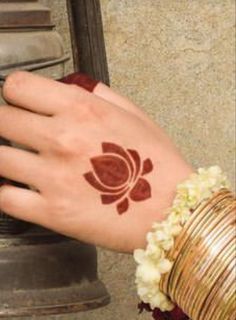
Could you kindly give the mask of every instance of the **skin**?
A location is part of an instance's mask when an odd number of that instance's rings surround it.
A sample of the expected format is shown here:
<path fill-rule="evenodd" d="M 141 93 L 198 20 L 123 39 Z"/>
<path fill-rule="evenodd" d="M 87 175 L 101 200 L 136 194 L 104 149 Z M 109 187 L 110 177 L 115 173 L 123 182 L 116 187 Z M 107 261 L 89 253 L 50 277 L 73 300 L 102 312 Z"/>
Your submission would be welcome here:
<path fill-rule="evenodd" d="M 0 136 L 23 146 L 26 150 L 21 150 L 15 147 L 5 146 L 0 146 L 0 176 L 9 179 L 29 185 L 32 189 L 28 190 L 8 185 L 0 186 L 0 209 L 12 216 L 41 225 L 76 239 L 118 251 L 131 253 L 135 248 L 144 248 L 146 243 L 145 236 L 150 229 L 153 222 L 164 219 L 166 209 L 171 206 L 175 195 L 176 185 L 186 179 L 193 171 L 192 167 L 188 164 L 163 130 L 155 124 L 134 104 L 103 84 L 98 84 L 93 93 L 88 92 L 77 86 L 64 84 L 26 72 L 13 72 L 7 79 L 3 88 L 3 95 L 8 104 L 0 107 Z M 130 203 L 128 210 L 122 215 L 117 213 L 116 204 L 102 204 L 101 199 L 101 193 L 90 185 L 83 176 L 91 170 L 91 159 L 101 154 L 101 146 L 104 141 L 114 143 L 125 149 L 132 149 L 138 152 L 142 160 L 151 159 L 154 168 L 145 178 L 151 186 L 151 197 L 143 201 Z"/>

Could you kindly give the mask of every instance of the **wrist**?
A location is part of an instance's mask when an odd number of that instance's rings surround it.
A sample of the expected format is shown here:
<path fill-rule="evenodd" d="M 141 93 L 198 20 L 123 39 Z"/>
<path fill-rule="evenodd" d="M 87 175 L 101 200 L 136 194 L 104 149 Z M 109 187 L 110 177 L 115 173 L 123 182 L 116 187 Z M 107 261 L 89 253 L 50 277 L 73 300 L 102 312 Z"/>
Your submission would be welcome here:
<path fill-rule="evenodd" d="M 140 228 L 136 230 L 138 230 L 138 235 L 137 240 L 134 244 L 130 251 L 131 253 L 134 250 L 139 248 L 144 249 L 147 245 L 147 233 L 151 230 L 154 223 L 162 221 L 166 219 L 168 210 L 170 209 L 176 196 L 177 192 L 177 186 L 187 179 L 194 173 L 194 169 L 189 165 L 185 162 L 178 166 L 178 170 L 173 171 L 173 174 L 169 178 L 170 175 L 167 170 L 159 170 L 158 174 L 152 177 L 151 183 L 153 187 L 153 200 L 148 202 L 146 208 L 144 208 L 144 213 L 141 217 L 139 222 Z"/>

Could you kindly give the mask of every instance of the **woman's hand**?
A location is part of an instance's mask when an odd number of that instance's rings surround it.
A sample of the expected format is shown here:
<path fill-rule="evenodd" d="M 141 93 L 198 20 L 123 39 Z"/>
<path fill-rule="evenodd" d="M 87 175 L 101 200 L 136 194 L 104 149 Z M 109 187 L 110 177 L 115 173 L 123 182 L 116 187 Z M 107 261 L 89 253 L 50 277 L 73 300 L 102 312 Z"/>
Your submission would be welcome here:
<path fill-rule="evenodd" d="M 58 232 L 77 239 L 119 251 L 130 252 L 136 248 L 145 246 L 145 236 L 154 221 L 163 219 L 166 208 L 170 207 L 175 194 L 176 185 L 188 177 L 192 170 L 163 131 L 158 127 L 139 109 L 129 101 L 102 84 L 98 84 L 93 94 L 75 85 L 68 85 L 25 72 L 15 72 L 8 77 L 3 89 L 4 98 L 10 105 L 0 106 L 0 137 L 21 145 L 27 150 L 9 146 L 0 146 L 0 176 L 31 186 L 30 190 L 7 185 L 0 187 L 0 209 L 12 216 L 52 229 Z"/>

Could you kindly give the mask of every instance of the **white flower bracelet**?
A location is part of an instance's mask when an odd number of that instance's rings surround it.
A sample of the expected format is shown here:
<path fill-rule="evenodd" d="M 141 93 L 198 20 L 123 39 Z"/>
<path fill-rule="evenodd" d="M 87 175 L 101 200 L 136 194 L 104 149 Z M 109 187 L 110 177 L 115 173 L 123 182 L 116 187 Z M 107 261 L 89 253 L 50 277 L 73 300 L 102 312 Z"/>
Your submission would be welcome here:
<path fill-rule="evenodd" d="M 173 309 L 174 305 L 165 294 L 161 292 L 159 285 L 161 279 L 161 275 L 170 271 L 173 263 L 166 258 L 166 254 L 174 246 L 174 239 L 181 231 L 184 225 L 188 220 L 191 214 L 191 209 L 194 209 L 198 204 L 207 199 L 215 192 L 223 188 L 229 187 L 229 183 L 226 177 L 218 166 L 213 166 L 207 169 L 200 168 L 197 173 L 192 174 L 190 178 L 177 186 L 177 193 L 172 207 L 167 210 L 167 219 L 161 222 L 157 222 L 153 224 L 152 231 L 147 234 L 147 245 L 146 250 L 138 249 L 134 251 L 134 258 L 138 265 L 136 273 L 136 283 L 139 296 L 144 303 L 148 303 L 152 309 L 158 308 L 162 311 L 169 311 Z"/>

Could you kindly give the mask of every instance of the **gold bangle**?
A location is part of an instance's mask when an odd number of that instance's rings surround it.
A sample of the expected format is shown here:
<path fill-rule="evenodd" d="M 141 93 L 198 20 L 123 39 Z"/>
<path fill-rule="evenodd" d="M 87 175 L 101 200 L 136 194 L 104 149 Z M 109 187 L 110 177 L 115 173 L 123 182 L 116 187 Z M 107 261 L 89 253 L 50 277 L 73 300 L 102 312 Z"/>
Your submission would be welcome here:
<path fill-rule="evenodd" d="M 222 295 L 222 288 L 225 289 L 224 287 L 226 287 L 227 290 L 228 288 L 228 286 L 232 285 L 232 280 L 234 283 L 234 275 L 232 278 L 232 270 L 233 272 L 235 262 L 233 260 L 229 266 L 229 269 L 226 270 L 224 275 L 219 280 L 216 287 L 213 289 L 216 293 L 216 297 L 220 290 Z M 217 315 L 217 303 L 219 302 L 214 300 L 214 303 L 211 304 L 205 315 L 204 320 L 210 320 L 215 319 L 214 316 L 216 317 Z M 227 320 L 227 317 L 226 319 L 223 320 Z M 226 286 L 225 284 L 226 282 Z M 197 319 L 196 317 L 195 319 Z"/>
<path fill-rule="evenodd" d="M 232 286 L 231 288 L 231 292 L 229 292 L 230 296 L 230 297 L 226 306 L 222 311 L 220 316 L 222 317 L 219 319 L 226 319 L 227 315 L 230 320 L 232 316 L 232 320 L 235 320 L 236 318 L 236 307 L 235 290 L 235 286 Z M 231 310 L 234 310 L 233 314 L 232 312 L 231 314 Z"/>
<path fill-rule="evenodd" d="M 171 295 L 172 287 L 176 285 L 172 278 L 175 274 L 175 270 L 182 256 L 183 249 L 188 242 L 191 236 L 191 230 L 197 229 L 196 225 L 198 226 L 200 221 L 202 220 L 202 216 L 206 218 L 207 214 L 209 210 L 209 202 L 214 203 L 218 203 L 225 198 L 230 196 L 230 191 L 223 189 L 219 193 L 214 194 L 210 201 L 204 202 L 199 205 L 191 216 L 189 220 L 184 227 L 180 235 L 176 239 L 174 247 L 171 251 L 168 256 L 169 259 L 174 261 L 174 264 L 170 272 L 162 277 L 160 285 L 161 289 L 173 299 Z"/>
<path fill-rule="evenodd" d="M 212 277 L 209 281 L 208 279 L 208 283 L 207 290 L 204 284 L 205 279 L 203 277 L 201 284 L 201 288 L 197 287 L 196 297 L 191 303 L 189 307 L 190 313 L 193 314 L 193 309 L 198 310 L 199 314 L 196 319 L 200 318 L 200 314 L 208 311 L 209 309 L 209 305 L 210 305 L 212 301 L 211 296 L 211 291 L 213 294 L 213 289 L 215 285 L 217 285 L 218 281 L 221 276 L 225 271 L 228 268 L 224 265 L 223 267 L 219 266 L 216 270 L 216 264 L 212 264 L 211 269 L 213 269 Z M 222 255 L 223 257 L 224 255 L 225 263 L 226 263 L 230 264 L 233 259 L 234 261 L 235 249 L 233 245 L 231 245 L 231 247 L 226 254 L 225 250 Z"/>
<path fill-rule="evenodd" d="M 191 268 L 187 269 L 186 275 L 184 278 L 184 283 L 181 289 L 179 286 L 179 290 L 181 293 L 182 298 L 179 302 L 183 309 L 190 310 L 191 314 L 191 310 L 190 306 L 196 305 L 200 298 L 199 295 L 199 283 L 203 283 L 207 280 L 209 288 L 212 285 L 213 277 L 210 276 L 214 274 L 215 270 L 220 270 L 218 268 L 214 270 L 214 264 L 216 260 L 214 255 L 209 254 L 209 247 L 216 248 L 218 244 L 219 256 L 224 251 L 219 248 L 219 242 L 222 249 L 224 249 L 234 236 L 234 232 L 231 232 L 231 237 L 230 236 L 230 230 L 234 228 L 232 228 L 232 222 L 235 221 L 235 215 L 233 214 L 229 215 L 229 208 L 226 208 L 222 213 L 224 218 L 219 221 L 219 227 L 214 229 L 205 237 L 204 237 L 202 242 L 199 246 L 198 250 L 201 254 L 196 262 L 191 263 Z M 196 275 L 197 273 L 198 277 L 191 279 L 192 275 Z M 224 241 L 223 234 L 226 234 L 227 236 Z M 201 250 L 201 245 L 205 247 L 205 250 Z M 200 299 L 203 300 L 203 294 Z M 188 299 L 184 298 L 188 295 Z"/>
<path fill-rule="evenodd" d="M 172 301 L 177 303 L 182 309 L 186 313 L 194 320 L 229 320 L 232 313 L 233 302 L 232 275 L 233 270 L 232 262 L 235 258 L 235 247 L 233 242 L 235 238 L 234 224 L 235 222 L 235 214 L 234 212 L 236 204 L 232 193 L 224 189 L 217 193 L 210 199 L 199 205 L 193 212 L 190 218 L 177 238 L 173 249 L 169 251 L 167 256 L 170 260 L 174 260 L 173 266 L 170 272 L 161 277 L 161 287 L 164 293 L 168 294 Z M 223 302 L 219 302 L 217 306 L 215 300 L 225 295 L 226 299 L 224 310 L 221 310 Z M 209 256 L 210 248 L 214 248 L 215 252 Z M 220 315 L 227 316 L 227 318 L 220 317 Z M 224 257 L 224 263 L 219 263 L 219 260 L 223 262 Z"/>
<path fill-rule="evenodd" d="M 189 255 L 189 258 L 185 266 L 186 273 L 183 272 L 182 277 L 177 285 L 175 297 L 176 300 L 183 309 L 188 311 L 189 316 L 191 316 L 191 310 L 186 305 L 193 305 L 193 300 L 191 299 L 191 295 L 188 291 L 188 299 L 186 299 L 186 286 L 188 290 L 189 286 L 196 290 L 191 280 L 191 276 L 197 275 L 195 268 L 194 270 L 194 265 L 199 265 L 199 262 L 194 262 L 193 256 Z M 213 237 L 213 242 L 208 245 L 216 248 L 219 239 L 221 243 L 221 246 L 218 251 L 225 246 L 225 242 L 228 243 L 235 234 L 233 229 L 231 226 L 232 222 L 236 218 L 232 217 L 228 224 L 226 231 L 232 230 L 231 234 L 227 233 L 220 237 L 215 236 L 214 233 L 215 228 L 211 228 L 210 233 L 208 233 L 209 229 L 204 230 L 208 234 L 204 236 L 202 232 L 203 242 L 207 237 L 209 238 Z M 199 256 L 198 258 L 201 263 L 204 259 L 205 255 L 201 248 L 201 241 L 197 248 L 199 252 Z M 228 206 L 225 210 L 220 213 L 220 215 L 225 214 L 228 210 Z M 192 252 L 197 253 L 193 246 Z M 217 220 L 215 217 L 214 221 L 216 224 Z M 211 234 L 213 230 L 213 235 Z M 200 304 L 199 308 L 202 306 Z M 210 222 L 210 226 L 212 225 Z M 198 279 L 198 283 L 200 282 Z M 214 264 L 214 258 L 213 261 Z M 191 260 L 192 257 L 192 262 Z"/>
<path fill-rule="evenodd" d="M 178 259 L 180 259 L 181 252 L 185 243 L 189 240 L 190 236 L 188 230 L 191 228 L 192 224 L 198 224 L 198 223 L 202 218 L 208 210 L 208 205 L 209 201 L 204 201 L 197 206 L 194 211 L 194 219 L 193 217 L 193 213 L 189 220 L 185 225 L 180 235 L 175 239 L 175 243 L 173 248 L 169 252 L 167 256 L 168 259 L 174 261 L 174 264 L 170 273 L 166 274 L 163 275 L 160 282 L 160 289 L 168 295 L 170 296 L 170 290 L 169 283 L 172 282 L 172 278 L 174 273 L 175 273 L 175 268 L 178 263 Z M 214 200 L 218 201 L 218 202 L 232 195 L 231 194 L 227 189 L 221 189 L 220 191 L 214 194 L 211 198 L 211 202 L 214 202 Z"/>
<path fill-rule="evenodd" d="M 220 207 L 221 202 L 225 200 L 231 194 L 227 191 L 222 191 L 218 193 L 212 198 L 201 206 L 199 206 L 197 210 L 193 213 L 191 219 L 191 223 L 185 228 L 185 235 L 182 236 L 182 233 L 179 237 L 180 239 L 180 243 L 183 242 L 181 250 L 178 257 L 174 260 L 174 264 L 172 268 L 170 276 L 168 280 L 168 293 L 171 298 L 175 302 L 175 298 L 173 294 L 173 290 L 177 288 L 180 277 L 182 273 L 182 267 L 184 267 L 184 261 L 186 260 L 189 247 L 191 247 L 191 241 L 189 241 L 194 235 L 198 233 L 206 223 L 208 223 L 212 213 L 212 207 L 215 208 Z"/>
<path fill-rule="evenodd" d="M 224 231 L 227 233 L 229 239 L 227 244 L 226 242 L 225 246 L 223 243 L 223 250 L 219 250 L 219 253 L 213 262 L 211 258 L 211 263 L 208 269 L 203 276 L 199 281 L 201 283 L 208 283 L 208 287 L 212 287 L 218 278 L 221 273 L 225 269 L 227 265 L 231 260 L 235 253 L 235 249 L 233 241 L 235 236 L 234 227 L 230 226 Z M 196 308 L 197 306 L 199 310 L 201 309 L 204 313 L 204 309 L 208 309 L 208 303 L 209 297 L 210 296 L 206 297 L 206 292 L 204 296 L 199 288 L 197 288 L 195 292 L 195 295 L 192 299 L 190 295 L 189 294 L 189 299 L 192 303 L 192 305 L 196 305 Z M 218 261 L 224 257 L 224 263 L 218 265 Z M 232 216 L 232 220 L 236 221 L 235 220 L 235 216 L 234 214 L 230 216 Z M 231 230 L 231 237 L 229 237 L 230 233 Z M 218 239 L 221 241 L 224 239 Z M 203 305 L 202 307 L 203 303 L 204 302 L 204 307 Z"/>
<path fill-rule="evenodd" d="M 176 294 L 175 295 L 178 302 L 184 310 L 188 310 L 190 316 L 191 314 L 191 306 L 193 302 L 190 297 L 190 293 L 187 295 L 185 295 L 186 289 L 185 289 L 187 286 L 187 289 L 192 287 L 194 292 L 194 297 L 196 291 L 199 286 L 200 283 L 201 285 L 200 279 L 197 278 L 197 273 L 194 273 L 195 270 L 192 271 L 192 275 L 193 279 L 195 277 L 197 281 L 197 285 L 195 285 L 195 287 L 190 275 L 188 278 L 183 274 L 183 280 L 180 287 L 180 285 L 178 285 L 178 290 L 176 290 Z M 207 288 L 211 288 L 211 287 L 209 282 L 207 287 L 204 286 L 205 292 L 207 292 Z M 204 258 L 200 255 L 199 256 L 200 263 L 202 262 Z M 186 304 L 189 307 L 187 308 L 186 309 Z M 226 237 L 228 238 L 231 236 Z M 227 240 L 229 241 L 231 239 Z M 188 297 L 188 299 L 185 298 Z"/>
<path fill-rule="evenodd" d="M 167 257 L 170 257 L 174 259 L 177 258 L 179 251 L 180 251 L 178 247 L 182 247 L 184 245 L 180 244 L 185 241 L 185 242 L 190 238 L 190 234 L 188 233 L 187 232 L 189 228 L 191 228 L 192 223 L 197 223 L 202 220 L 201 214 L 209 210 L 209 204 L 214 203 L 214 201 L 216 201 L 216 205 L 220 203 L 219 202 L 225 198 L 229 198 L 230 196 L 230 192 L 226 189 L 221 189 L 220 191 L 214 194 L 213 195 L 211 199 L 207 201 L 204 201 L 197 206 L 192 214 L 190 219 L 189 220 L 185 225 L 183 231 L 182 229 L 181 235 L 178 236 L 175 241 L 175 245 L 169 253 Z M 193 216 L 194 214 L 194 219 L 192 218 Z"/>
<path fill-rule="evenodd" d="M 173 290 L 176 288 L 179 277 L 181 275 L 182 271 L 180 267 L 183 263 L 183 261 L 186 256 L 186 246 L 189 246 L 189 240 L 191 232 L 191 228 L 196 230 L 197 226 L 199 226 L 200 218 L 199 216 L 199 221 L 196 218 L 196 220 L 192 217 L 190 218 L 190 222 L 189 224 L 185 226 L 185 233 L 181 233 L 179 237 L 175 240 L 181 239 L 180 240 L 178 244 L 178 254 L 175 258 L 176 253 L 171 256 L 170 259 L 174 261 L 174 264 L 169 275 L 165 275 L 169 277 L 168 278 L 167 292 L 173 301 L 176 301 L 172 299 L 174 299 Z M 201 214 L 205 214 L 204 209 Z M 205 210 L 208 210 L 206 206 Z"/>

